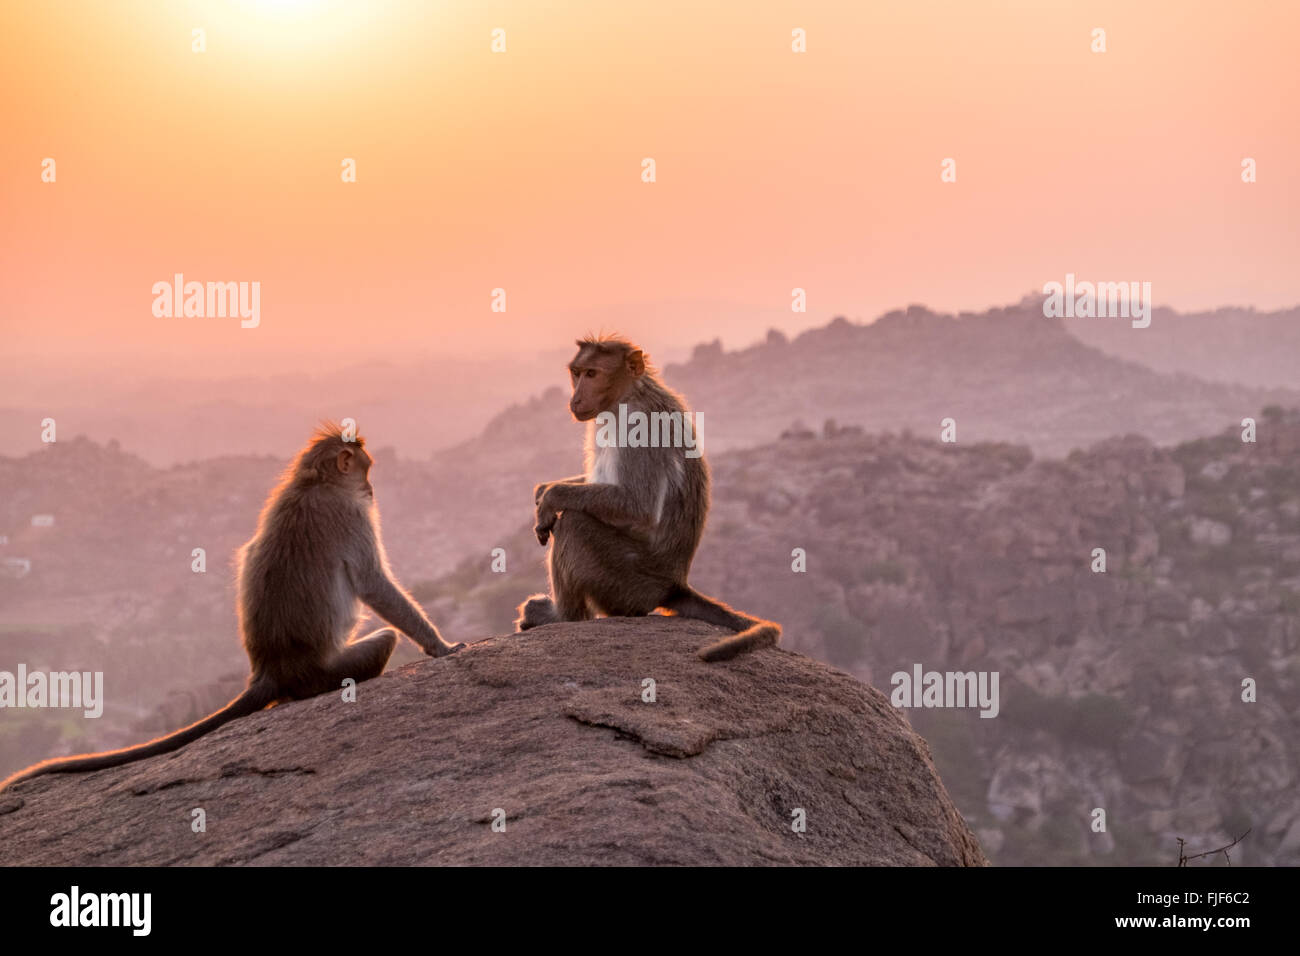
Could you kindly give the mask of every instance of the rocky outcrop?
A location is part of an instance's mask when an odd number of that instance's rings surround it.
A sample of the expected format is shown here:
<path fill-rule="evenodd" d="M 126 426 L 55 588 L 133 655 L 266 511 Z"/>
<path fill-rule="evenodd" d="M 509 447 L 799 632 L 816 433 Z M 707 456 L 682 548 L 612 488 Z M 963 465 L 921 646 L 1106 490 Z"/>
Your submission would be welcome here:
<path fill-rule="evenodd" d="M 643 864 L 984 865 L 985 857 L 939 781 L 926 745 L 883 695 L 844 673 L 789 651 L 765 650 L 719 666 L 700 663 L 693 652 L 719 632 L 701 623 L 654 617 L 558 625 L 482 642 L 449 659 L 412 663 L 359 686 L 354 704 L 330 694 L 241 719 L 174 754 L 92 774 L 36 778 L 0 795 L 0 862 L 6 865 L 457 864 L 634 865 Z M 206 830 L 194 833 L 195 810 L 202 810 Z"/>

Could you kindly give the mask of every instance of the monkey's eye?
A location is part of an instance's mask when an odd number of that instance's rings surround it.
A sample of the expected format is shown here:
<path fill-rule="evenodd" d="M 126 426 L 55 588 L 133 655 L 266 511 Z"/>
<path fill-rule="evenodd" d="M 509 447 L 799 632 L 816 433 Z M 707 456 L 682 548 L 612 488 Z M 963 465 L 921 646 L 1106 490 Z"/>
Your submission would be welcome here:
<path fill-rule="evenodd" d="M 596 375 L 596 369 L 589 369 L 585 371 L 586 377 L 590 378 L 594 378 Z"/>

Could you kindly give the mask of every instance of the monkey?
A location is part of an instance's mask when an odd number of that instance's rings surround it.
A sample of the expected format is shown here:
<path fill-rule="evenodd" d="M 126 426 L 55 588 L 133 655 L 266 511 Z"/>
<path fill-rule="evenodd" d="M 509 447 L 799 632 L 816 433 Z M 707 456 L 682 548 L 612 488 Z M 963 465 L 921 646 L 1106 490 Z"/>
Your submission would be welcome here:
<path fill-rule="evenodd" d="M 543 547 L 553 538 L 547 560 L 551 594 L 534 594 L 519 605 L 516 629 L 520 632 L 548 623 L 589 620 L 598 612 L 613 616 L 644 616 L 659 608 L 733 630 L 737 633 L 700 649 L 697 656 L 706 661 L 720 661 L 780 641 L 780 625 L 747 615 L 697 591 L 688 584 L 688 572 L 701 539 L 710 502 L 710 472 L 683 397 L 666 387 L 642 350 L 620 335 L 579 338 L 578 351 L 568 368 L 573 390 L 568 407 L 575 421 L 587 423 L 584 473 L 535 486 L 536 535 Z M 644 414 L 652 431 L 645 441 L 613 441 L 610 431 L 619 414 L 634 425 L 637 411 Z"/>
<path fill-rule="evenodd" d="M 236 559 L 238 624 L 251 669 L 246 689 L 225 707 L 171 734 L 130 748 L 40 762 L 5 779 L 0 788 L 44 774 L 99 770 L 174 751 L 232 721 L 279 703 L 307 698 L 339 688 L 346 677 L 360 682 L 382 674 L 401 631 L 431 656 L 440 657 L 460 651 L 465 644 L 449 644 L 392 574 L 381 539 L 379 516 L 368 474 L 373 462 L 360 435 L 346 440 L 339 425 L 324 423 L 298 455 L 266 499 L 254 536 L 239 551 Z M 355 637 L 361 602 L 390 624 L 363 637 Z"/>

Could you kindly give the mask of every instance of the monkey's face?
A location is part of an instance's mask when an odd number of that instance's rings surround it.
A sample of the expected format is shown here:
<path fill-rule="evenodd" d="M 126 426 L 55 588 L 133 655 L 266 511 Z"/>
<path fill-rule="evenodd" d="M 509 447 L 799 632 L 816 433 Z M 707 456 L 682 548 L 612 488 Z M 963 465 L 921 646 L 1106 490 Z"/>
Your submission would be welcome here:
<path fill-rule="evenodd" d="M 602 412 L 615 409 L 637 377 L 645 372 L 644 357 L 638 349 L 623 355 L 612 353 L 602 353 L 590 348 L 582 348 L 569 366 L 573 389 L 573 393 L 569 404 L 571 412 L 576 421 L 583 422 L 593 419 Z"/>

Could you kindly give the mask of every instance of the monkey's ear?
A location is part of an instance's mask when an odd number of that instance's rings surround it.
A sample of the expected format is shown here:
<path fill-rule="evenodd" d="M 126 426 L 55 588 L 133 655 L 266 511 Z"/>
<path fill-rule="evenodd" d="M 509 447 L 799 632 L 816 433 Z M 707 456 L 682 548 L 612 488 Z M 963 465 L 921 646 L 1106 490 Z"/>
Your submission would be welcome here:
<path fill-rule="evenodd" d="M 633 349 L 627 353 L 626 360 L 627 369 L 634 377 L 638 377 L 644 374 L 646 366 L 643 351 L 639 349 Z"/>
<path fill-rule="evenodd" d="M 354 453 L 352 449 L 345 448 L 340 450 L 336 458 L 336 465 L 337 469 L 340 474 L 348 474 L 353 466 Z"/>

